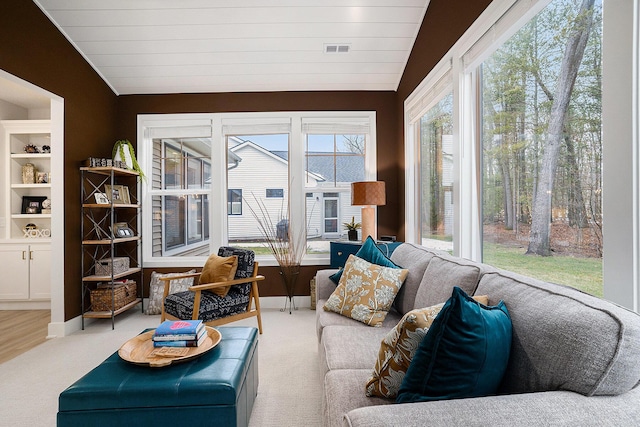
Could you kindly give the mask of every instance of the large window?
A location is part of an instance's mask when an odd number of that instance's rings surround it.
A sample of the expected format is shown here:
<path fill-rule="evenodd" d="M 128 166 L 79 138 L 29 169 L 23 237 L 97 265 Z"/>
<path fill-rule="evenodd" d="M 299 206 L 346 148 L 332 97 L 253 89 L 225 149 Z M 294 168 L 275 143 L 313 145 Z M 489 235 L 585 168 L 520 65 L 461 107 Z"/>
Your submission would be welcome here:
<path fill-rule="evenodd" d="M 435 106 L 431 108 L 420 118 L 418 126 L 420 151 L 420 225 L 421 243 L 426 246 L 435 247 L 448 251 L 452 251 L 453 221 L 453 152 L 452 93 L 448 92 Z"/>
<path fill-rule="evenodd" d="M 602 2 L 597 0 L 592 4 L 576 0 L 541 0 L 537 2 L 511 0 L 492 4 L 484 15 L 451 50 L 404 104 L 407 121 L 406 164 L 419 159 L 415 167 L 407 169 L 407 240 L 442 248 L 442 241 L 451 241 L 450 251 L 458 255 L 545 280 L 577 287 L 598 296 L 603 296 L 603 167 L 605 163 L 602 118 Z"/>
<path fill-rule="evenodd" d="M 228 216 L 228 243 L 238 246 L 248 247 L 260 254 L 269 254 L 269 248 L 264 242 L 264 233 L 258 221 L 267 221 L 267 227 L 284 227 L 289 217 L 288 197 L 289 193 L 289 134 L 279 133 L 275 134 L 226 135 L 227 152 L 239 160 L 237 164 L 227 170 L 227 187 L 232 188 L 241 188 L 245 209 L 238 215 Z"/>
<path fill-rule="evenodd" d="M 483 260 L 491 264 L 554 282 L 576 285 L 591 293 L 602 296 L 602 202 L 601 59 L 602 21 L 601 6 L 597 2 L 593 9 L 581 10 L 581 2 L 570 0 L 554 0 L 480 65 L 482 106 Z"/>
<path fill-rule="evenodd" d="M 192 138 L 156 138 L 151 141 L 153 153 L 153 172 L 150 177 L 151 195 L 152 228 L 151 241 L 153 249 L 153 256 L 186 256 L 208 253 L 209 225 L 209 201 L 208 190 L 211 184 L 210 143 L 208 139 Z"/>
<path fill-rule="evenodd" d="M 195 265 L 221 245 L 228 244 L 253 248 L 264 266 L 274 262 L 255 214 L 267 216 L 269 227 L 280 233 L 295 233 L 307 239 L 307 253 L 302 262 L 323 263 L 328 261 L 329 242 L 346 234 L 343 225 L 353 219 L 360 221 L 360 208 L 351 206 L 350 184 L 355 181 L 375 180 L 375 113 L 317 113 L 260 113 L 139 116 L 139 133 L 144 143 L 139 145 L 139 160 L 144 170 L 153 170 L 143 190 L 143 230 L 145 236 L 152 236 L 143 243 L 145 265 L 152 266 L 170 262 L 174 265 Z"/>
<path fill-rule="evenodd" d="M 353 219 L 356 223 L 361 221 L 361 207 L 351 205 L 351 183 L 365 180 L 366 138 L 367 134 L 309 133 L 306 136 L 305 157 L 305 184 L 306 190 L 309 194 L 306 205 L 309 246 L 316 251 L 329 252 L 328 240 L 339 238 L 347 233 L 342 224 L 349 223 Z"/>

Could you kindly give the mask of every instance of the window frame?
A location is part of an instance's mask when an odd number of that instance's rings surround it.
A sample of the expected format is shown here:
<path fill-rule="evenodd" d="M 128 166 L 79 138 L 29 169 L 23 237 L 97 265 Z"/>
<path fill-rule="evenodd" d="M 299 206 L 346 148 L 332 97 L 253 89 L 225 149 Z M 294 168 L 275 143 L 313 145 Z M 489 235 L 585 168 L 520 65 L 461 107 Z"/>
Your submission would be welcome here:
<path fill-rule="evenodd" d="M 603 283 L 604 297 L 636 311 L 640 306 L 640 151 L 638 147 L 640 130 L 640 46 L 640 0 L 625 2 L 604 0 L 603 5 L 603 73 L 602 117 L 604 145 L 603 166 L 604 217 L 603 258 Z M 432 92 L 446 69 L 452 69 L 454 125 L 454 254 L 476 261 L 481 259 L 481 179 L 478 112 L 478 74 L 475 67 L 507 40 L 526 22 L 549 4 L 551 0 L 526 1 L 507 0 L 491 3 L 409 96 L 404 100 L 405 164 L 412 165 L 417 157 L 416 146 L 415 122 L 411 120 L 413 110 L 423 108 L 434 100 Z M 416 213 L 417 172 L 415 167 L 406 167 L 405 172 L 406 187 L 405 192 L 405 241 L 417 243 L 419 217 Z"/>
<path fill-rule="evenodd" d="M 283 122 L 289 125 L 289 191 L 285 190 L 285 196 L 289 193 L 292 219 L 291 226 L 292 232 L 297 232 L 306 222 L 306 202 L 308 190 L 303 179 L 305 160 L 305 129 L 311 124 L 319 124 L 328 128 L 344 126 L 350 123 L 360 124 L 365 123 L 369 130 L 366 139 L 365 180 L 377 180 L 376 161 L 376 111 L 312 111 L 306 112 L 213 113 L 179 114 L 138 114 L 138 160 L 143 170 L 151 170 L 152 152 L 149 142 L 153 137 L 154 129 L 172 128 L 183 129 L 190 127 L 209 130 L 211 135 L 211 188 L 204 191 L 209 195 L 209 237 L 210 252 L 228 243 L 227 227 L 228 207 L 226 157 L 226 137 L 241 134 L 282 133 Z M 152 257 L 150 245 L 142 244 L 144 267 L 187 267 L 203 264 L 207 257 L 199 256 L 171 257 Z M 303 265 L 329 265 L 329 253 L 325 254 L 306 254 L 303 259 Z M 144 235 L 151 235 L 152 211 L 142 208 L 141 227 Z M 148 183 L 142 182 L 141 191 L 142 206 L 151 206 L 151 197 Z M 278 265 L 272 255 L 259 255 L 255 257 L 265 266 Z M 214 200 L 221 201 L 214 207 Z"/>
<path fill-rule="evenodd" d="M 163 256 L 171 256 L 178 253 L 205 245 L 209 237 L 207 224 L 202 221 L 200 228 L 200 238 L 195 239 L 190 237 L 193 220 L 189 215 L 189 200 L 198 198 L 199 208 L 199 216 L 205 217 L 207 207 L 205 202 L 207 198 L 205 181 L 207 165 L 211 169 L 210 162 L 206 162 L 199 157 L 193 155 L 192 150 L 181 148 L 176 142 L 169 142 L 170 138 L 160 138 L 162 142 L 161 152 L 163 153 L 163 158 L 167 158 L 167 152 L 171 150 L 179 155 L 181 160 L 179 185 L 166 188 L 165 162 L 161 163 L 161 189 L 151 191 L 152 196 L 159 196 L 164 200 L 168 197 L 185 197 L 186 201 L 182 201 L 183 207 L 184 222 L 182 226 L 182 243 L 169 247 L 163 231 L 161 242 Z M 199 166 L 199 178 L 194 179 L 201 182 L 201 187 L 192 187 L 189 181 L 190 170 L 188 164 L 195 160 Z M 161 215 L 162 231 L 167 223 L 164 211 Z"/>

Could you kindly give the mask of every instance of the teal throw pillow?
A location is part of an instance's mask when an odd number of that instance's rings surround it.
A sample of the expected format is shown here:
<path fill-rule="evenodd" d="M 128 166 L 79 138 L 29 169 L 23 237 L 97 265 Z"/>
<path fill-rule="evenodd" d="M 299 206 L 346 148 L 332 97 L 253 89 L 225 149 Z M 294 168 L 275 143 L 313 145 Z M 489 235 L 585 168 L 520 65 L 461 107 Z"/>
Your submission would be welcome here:
<path fill-rule="evenodd" d="M 357 257 L 363 259 L 368 262 L 374 264 L 384 267 L 393 268 L 401 268 L 401 267 L 392 262 L 380 249 L 376 244 L 372 237 L 368 236 L 364 243 L 355 255 Z M 336 284 L 338 284 L 344 269 L 342 269 L 328 277 Z"/>
<path fill-rule="evenodd" d="M 495 395 L 506 369 L 510 353 L 512 334 L 511 318 L 503 301 L 492 307 L 485 306 L 474 300 L 458 287 L 455 287 L 451 298 L 447 301 L 418 347 L 401 384 L 396 402 L 402 403 Z"/>

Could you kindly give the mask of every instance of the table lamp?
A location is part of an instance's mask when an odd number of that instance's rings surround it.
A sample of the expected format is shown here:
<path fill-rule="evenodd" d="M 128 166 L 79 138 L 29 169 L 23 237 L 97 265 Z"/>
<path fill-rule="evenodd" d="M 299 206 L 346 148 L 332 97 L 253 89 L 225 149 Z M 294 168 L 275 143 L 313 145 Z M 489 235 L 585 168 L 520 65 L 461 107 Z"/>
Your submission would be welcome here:
<path fill-rule="evenodd" d="M 386 201 L 385 194 L 385 182 L 381 181 L 366 181 L 362 182 L 353 182 L 351 185 L 351 204 L 354 206 L 363 206 L 362 211 L 362 241 L 364 242 L 369 235 L 375 240 L 377 237 L 377 227 L 375 219 L 375 210 L 374 206 L 378 206 L 385 205 Z"/>

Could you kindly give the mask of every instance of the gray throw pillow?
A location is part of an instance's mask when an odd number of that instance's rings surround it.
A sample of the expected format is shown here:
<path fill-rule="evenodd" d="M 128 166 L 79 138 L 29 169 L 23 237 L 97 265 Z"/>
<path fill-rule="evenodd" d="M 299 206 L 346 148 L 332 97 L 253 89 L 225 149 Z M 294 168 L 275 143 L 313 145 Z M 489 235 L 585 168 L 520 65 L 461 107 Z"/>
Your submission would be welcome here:
<path fill-rule="evenodd" d="M 154 271 L 151 273 L 149 302 L 147 310 L 144 312 L 148 315 L 154 315 L 161 314 L 163 301 L 164 283 L 159 279 L 162 277 L 175 277 L 175 276 L 187 273 L 196 273 L 195 269 L 186 272 L 161 274 Z M 170 282 L 169 294 L 185 291 L 190 287 L 193 286 L 194 280 L 193 276 L 188 278 L 184 278 L 172 280 Z"/>

